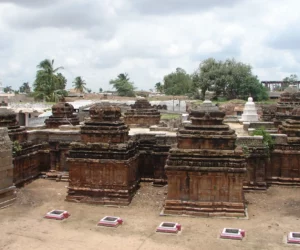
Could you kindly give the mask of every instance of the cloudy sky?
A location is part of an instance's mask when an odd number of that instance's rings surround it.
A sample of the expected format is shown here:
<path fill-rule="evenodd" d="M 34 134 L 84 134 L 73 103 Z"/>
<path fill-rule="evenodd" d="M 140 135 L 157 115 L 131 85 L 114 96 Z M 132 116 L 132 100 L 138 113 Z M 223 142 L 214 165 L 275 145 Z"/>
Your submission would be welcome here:
<path fill-rule="evenodd" d="M 68 78 L 68 88 L 72 88 L 72 82 L 76 76 L 82 76 L 93 91 L 98 91 L 101 86 L 105 90 L 112 90 L 109 80 L 126 71 L 137 88 L 147 90 L 151 88 L 167 74 L 180 67 L 191 73 L 195 70 L 201 61 L 209 57 L 219 59 L 234 58 L 245 63 L 252 65 L 254 73 L 262 80 L 279 80 L 293 73 L 300 75 L 300 4 L 299 0 L 0 0 L 0 80 L 4 86 L 11 86 L 16 90 L 24 81 L 34 82 L 37 64 L 45 58 L 55 59 L 55 66 L 65 66 L 61 72 Z"/>

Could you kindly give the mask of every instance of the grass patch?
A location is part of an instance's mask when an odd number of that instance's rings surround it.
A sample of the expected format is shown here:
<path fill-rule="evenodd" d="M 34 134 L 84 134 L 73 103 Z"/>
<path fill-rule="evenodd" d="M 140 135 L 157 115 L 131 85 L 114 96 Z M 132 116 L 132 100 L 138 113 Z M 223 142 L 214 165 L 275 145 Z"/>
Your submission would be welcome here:
<path fill-rule="evenodd" d="M 166 120 L 177 119 L 181 117 L 181 115 L 179 114 L 162 114 L 161 117 L 162 120 Z"/>

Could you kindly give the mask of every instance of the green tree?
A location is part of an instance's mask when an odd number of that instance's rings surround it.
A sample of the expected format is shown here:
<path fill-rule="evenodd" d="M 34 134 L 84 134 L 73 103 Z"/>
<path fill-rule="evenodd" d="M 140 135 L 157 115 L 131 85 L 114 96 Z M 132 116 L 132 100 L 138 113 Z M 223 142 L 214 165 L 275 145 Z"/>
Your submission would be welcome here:
<path fill-rule="evenodd" d="M 157 82 L 155 85 L 155 88 L 157 92 L 162 93 L 164 92 L 164 85 L 161 84 L 161 82 Z"/>
<path fill-rule="evenodd" d="M 212 58 L 210 58 L 203 61 L 192 75 L 192 88 L 194 93 L 197 93 L 197 89 L 201 89 L 201 99 L 204 100 L 206 91 L 211 90 L 215 90 L 219 94 L 224 90 L 224 86 L 222 87 L 223 84 L 219 83 L 217 86 L 217 82 L 221 81 L 220 77 L 221 73 L 221 63 Z"/>
<path fill-rule="evenodd" d="M 58 79 L 57 88 L 59 89 L 63 89 L 61 90 L 65 89 L 67 83 L 67 79 L 60 73 L 57 73 L 57 81 Z"/>
<path fill-rule="evenodd" d="M 36 74 L 36 78 L 33 87 L 34 85 L 34 95 L 36 99 L 38 99 L 46 101 L 53 101 L 57 100 L 57 96 L 64 95 L 66 94 L 66 91 L 63 91 L 66 85 L 66 80 L 64 76 L 57 72 L 64 67 L 60 67 L 54 68 L 54 60 L 44 59 L 46 60 L 41 61 L 37 67 L 39 69 Z"/>
<path fill-rule="evenodd" d="M 176 71 L 169 74 L 164 77 L 164 81 L 163 88 L 166 95 L 181 95 L 188 94 L 191 90 L 192 84 L 192 80 L 189 74 L 186 73 L 186 71 L 180 68 L 177 68 Z"/>
<path fill-rule="evenodd" d="M 135 91 L 134 83 L 132 82 L 130 82 L 130 78 L 129 78 L 127 73 L 122 73 L 118 75 L 116 79 L 112 79 L 109 83 L 113 85 L 113 86 L 116 90 L 119 96 L 124 96 L 133 97 L 135 96 L 134 89 Z"/>
<path fill-rule="evenodd" d="M 209 58 L 201 63 L 197 69 L 192 76 L 193 82 L 193 86 L 194 90 L 200 87 L 202 95 L 201 98 L 204 99 L 205 94 L 207 90 L 215 91 L 215 97 L 223 96 L 227 99 L 234 99 L 238 98 L 246 100 L 251 95 L 254 99 L 259 101 L 268 99 L 267 89 L 259 82 L 257 76 L 253 75 L 252 70 L 250 65 L 247 65 L 240 62 L 237 62 L 233 59 L 228 59 L 225 61 L 217 61 L 213 58 Z"/>
<path fill-rule="evenodd" d="M 3 88 L 4 93 L 9 93 L 13 92 L 13 90 L 11 86 L 7 86 Z"/>
<path fill-rule="evenodd" d="M 103 89 L 101 88 L 99 88 L 99 93 L 102 93 L 103 91 Z"/>
<path fill-rule="evenodd" d="M 298 76 L 296 74 L 292 74 L 288 77 L 286 77 L 283 79 L 283 83 L 280 89 L 282 91 L 290 85 L 293 85 L 297 80 L 298 82 Z"/>
<path fill-rule="evenodd" d="M 78 92 L 83 93 L 85 91 L 87 91 L 87 89 L 85 85 L 86 85 L 86 83 L 82 78 L 81 76 L 77 76 L 73 82 L 75 84 L 73 85 L 75 88 L 75 90 L 80 91 Z"/>
<path fill-rule="evenodd" d="M 27 94 L 31 92 L 31 89 L 28 82 L 24 82 L 22 85 L 21 87 L 20 85 L 19 92 L 22 93 L 27 93 Z"/>

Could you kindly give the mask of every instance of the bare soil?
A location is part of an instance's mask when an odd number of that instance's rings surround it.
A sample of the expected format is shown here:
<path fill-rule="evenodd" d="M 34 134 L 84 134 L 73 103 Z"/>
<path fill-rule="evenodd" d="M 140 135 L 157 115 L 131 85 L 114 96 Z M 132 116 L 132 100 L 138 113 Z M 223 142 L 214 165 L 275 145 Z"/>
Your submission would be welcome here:
<path fill-rule="evenodd" d="M 167 187 L 154 187 L 149 183 L 142 183 L 141 187 L 129 207 L 109 207 L 65 202 L 66 188 L 67 183 L 39 179 L 18 190 L 18 198 L 13 206 L 0 210 L 0 249 L 6 250 L 11 249 L 15 250 L 22 249 L 115 249 L 215 249 L 289 249 L 295 247 L 283 243 L 284 238 L 289 231 L 300 231 L 300 189 L 289 187 L 271 187 L 265 192 L 252 192 L 245 195 L 248 205 L 249 219 L 199 218 L 173 216 L 175 217 L 163 217 L 158 215 L 162 209 Z M 155 234 L 155 228 L 163 221 L 179 222 L 183 227 L 182 233 L 174 235 Z M 246 238 L 241 241 L 219 239 L 220 231 L 225 227 L 238 227 L 246 230 Z M 117 228 L 108 228 L 96 227 L 98 220 L 106 215 L 118 216 L 124 219 L 124 225 Z M 71 217 L 63 221 L 43 219 L 44 214 L 53 209 L 65 209 L 71 213 Z"/>

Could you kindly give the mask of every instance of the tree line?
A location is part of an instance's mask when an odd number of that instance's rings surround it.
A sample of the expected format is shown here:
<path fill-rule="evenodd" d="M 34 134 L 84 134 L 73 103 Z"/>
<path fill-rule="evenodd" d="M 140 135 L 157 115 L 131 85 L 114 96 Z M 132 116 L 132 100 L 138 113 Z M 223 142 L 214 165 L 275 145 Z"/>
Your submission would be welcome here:
<path fill-rule="evenodd" d="M 234 99 L 247 99 L 250 95 L 257 101 L 268 99 L 267 89 L 261 84 L 257 76 L 253 74 L 251 66 L 242 62 L 238 62 L 234 59 L 228 59 L 224 61 L 218 61 L 213 58 L 208 58 L 199 64 L 197 68 L 193 73 L 189 74 L 182 68 L 178 68 L 174 71 L 164 76 L 163 83 L 159 82 L 155 84 L 156 91 L 167 95 L 186 95 L 192 98 L 199 99 L 204 99 L 207 92 L 213 93 L 213 98 L 217 99 L 221 98 L 229 100 Z M 68 80 L 59 72 L 65 68 L 61 67 L 54 67 L 54 60 L 45 59 L 37 65 L 36 77 L 33 86 L 32 92 L 28 82 L 23 83 L 17 92 L 30 94 L 38 100 L 51 101 L 57 101 L 60 97 L 68 95 L 65 89 Z M 116 91 L 119 96 L 125 96 L 134 97 L 136 88 L 127 73 L 121 73 L 115 79 L 111 79 L 109 82 Z M 80 75 L 73 80 L 74 88 L 78 93 L 91 92 L 91 89 L 86 87 L 86 83 Z M 292 75 L 283 79 L 287 86 L 293 82 L 298 80 L 297 75 Z M 4 88 L 4 92 L 9 92 L 13 91 L 10 85 Z M 104 91 L 100 87 L 99 92 Z"/>

